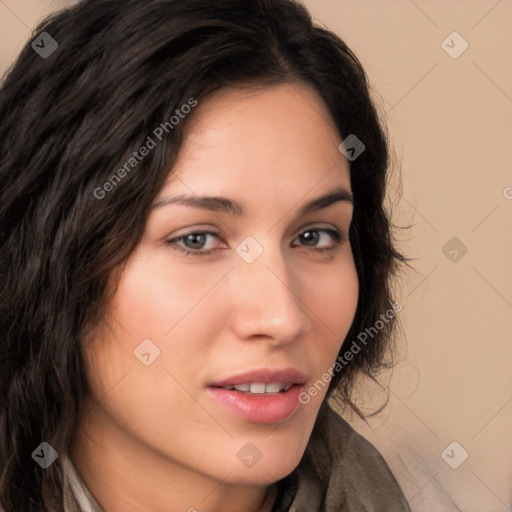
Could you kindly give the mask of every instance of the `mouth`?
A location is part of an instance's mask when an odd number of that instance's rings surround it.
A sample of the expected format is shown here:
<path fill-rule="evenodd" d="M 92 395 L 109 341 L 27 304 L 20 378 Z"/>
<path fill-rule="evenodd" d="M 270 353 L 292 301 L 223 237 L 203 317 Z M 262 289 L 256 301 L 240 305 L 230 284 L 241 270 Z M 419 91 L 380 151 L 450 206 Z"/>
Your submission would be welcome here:
<path fill-rule="evenodd" d="M 286 368 L 279 370 L 264 369 L 246 372 L 211 383 L 207 387 L 208 394 L 225 410 L 234 416 L 255 423 L 273 423 L 285 421 L 295 413 L 301 404 L 298 399 L 299 395 L 302 390 L 307 379 L 304 373 L 294 368 Z"/>
<path fill-rule="evenodd" d="M 289 390 L 294 384 L 290 383 L 281 383 L 278 382 L 274 383 L 245 383 L 241 384 L 224 386 L 220 387 L 220 389 L 230 390 L 234 390 L 245 393 L 250 394 L 277 394 L 285 392 Z"/>

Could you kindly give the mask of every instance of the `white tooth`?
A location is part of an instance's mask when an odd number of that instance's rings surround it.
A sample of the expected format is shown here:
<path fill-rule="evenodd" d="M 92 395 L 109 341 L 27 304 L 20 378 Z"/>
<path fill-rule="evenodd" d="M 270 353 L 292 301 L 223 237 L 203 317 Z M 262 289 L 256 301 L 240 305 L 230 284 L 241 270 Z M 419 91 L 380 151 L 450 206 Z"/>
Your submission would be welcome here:
<path fill-rule="evenodd" d="M 285 390 L 283 391 L 288 391 L 293 385 L 292 383 L 289 383 L 285 384 L 283 389 Z"/>
<path fill-rule="evenodd" d="M 266 384 L 265 391 L 268 393 L 276 393 L 280 392 L 283 386 L 283 384 L 279 383 L 268 383 L 270 384 Z"/>
<path fill-rule="evenodd" d="M 223 386 L 222 389 L 231 390 L 235 389 L 234 388 L 233 386 L 229 385 L 227 386 Z"/>
<path fill-rule="evenodd" d="M 250 391 L 251 393 L 260 394 L 265 393 L 265 387 L 266 387 L 264 383 L 251 383 L 250 386 Z"/>
<path fill-rule="evenodd" d="M 239 391 L 245 392 L 249 392 L 250 390 L 250 384 L 246 383 L 244 384 L 235 385 L 234 388 L 235 389 Z"/>

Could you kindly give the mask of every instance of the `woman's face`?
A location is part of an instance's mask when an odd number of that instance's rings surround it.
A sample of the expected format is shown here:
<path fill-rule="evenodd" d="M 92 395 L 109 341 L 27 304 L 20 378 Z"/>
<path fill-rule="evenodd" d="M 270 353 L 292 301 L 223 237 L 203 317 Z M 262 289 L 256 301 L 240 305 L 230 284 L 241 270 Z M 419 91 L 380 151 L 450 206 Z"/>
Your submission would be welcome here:
<path fill-rule="evenodd" d="M 101 430 L 103 442 L 110 434 L 118 449 L 129 446 L 143 468 L 150 460 L 231 483 L 271 483 L 294 470 L 304 452 L 326 390 L 327 384 L 303 406 L 297 396 L 312 386 L 333 364 L 354 317 L 358 295 L 358 282 L 348 235 L 352 212 L 349 165 L 338 147 L 341 141 L 327 110 L 314 90 L 296 83 L 255 90 L 225 89 L 197 106 L 187 128 L 185 141 L 166 183 L 153 204 L 142 240 L 128 261 L 105 320 L 109 327 L 99 329 L 92 342 L 84 347 L 86 370 L 91 389 L 87 419 L 90 436 Z M 238 389 L 220 389 L 237 383 Z"/>

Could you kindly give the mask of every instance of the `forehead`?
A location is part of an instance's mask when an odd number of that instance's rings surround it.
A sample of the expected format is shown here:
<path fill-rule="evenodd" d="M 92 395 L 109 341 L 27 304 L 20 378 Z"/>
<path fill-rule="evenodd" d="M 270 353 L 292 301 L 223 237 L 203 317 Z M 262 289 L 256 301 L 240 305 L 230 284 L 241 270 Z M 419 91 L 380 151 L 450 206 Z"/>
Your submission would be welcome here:
<path fill-rule="evenodd" d="M 313 88 L 301 83 L 284 84 L 258 89 L 223 89 L 198 105 L 186 129 L 184 141 L 162 194 L 172 191 L 200 194 L 245 194 L 255 197 L 275 193 L 280 195 L 284 193 L 302 196 L 317 184 L 323 184 L 323 188 L 342 186 L 350 190 L 349 163 L 338 149 L 341 139 L 330 113 L 318 94 Z"/>

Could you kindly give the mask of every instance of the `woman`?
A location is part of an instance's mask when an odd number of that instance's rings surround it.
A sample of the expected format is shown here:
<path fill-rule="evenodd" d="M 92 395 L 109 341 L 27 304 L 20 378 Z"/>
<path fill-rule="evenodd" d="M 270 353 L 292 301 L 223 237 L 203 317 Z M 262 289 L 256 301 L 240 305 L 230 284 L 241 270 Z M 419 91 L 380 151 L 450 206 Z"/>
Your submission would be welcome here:
<path fill-rule="evenodd" d="M 243 511 L 406 511 L 410 508 L 380 453 L 332 410 L 326 401 L 331 396 L 356 409 L 350 398 L 356 376 L 376 374 L 389 345 L 398 306 L 391 298 L 391 279 L 403 257 L 392 246 L 389 218 L 383 207 L 388 158 L 386 137 L 371 100 L 366 76 L 358 60 L 337 36 L 312 24 L 308 11 L 291 0 L 155 0 L 139 1 L 85 0 L 42 23 L 4 80 L 0 101 L 1 254 L 3 291 L 1 303 L 1 463 L 0 502 L 4 511 Z"/>

